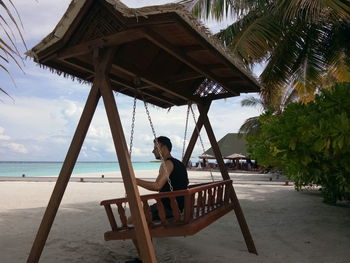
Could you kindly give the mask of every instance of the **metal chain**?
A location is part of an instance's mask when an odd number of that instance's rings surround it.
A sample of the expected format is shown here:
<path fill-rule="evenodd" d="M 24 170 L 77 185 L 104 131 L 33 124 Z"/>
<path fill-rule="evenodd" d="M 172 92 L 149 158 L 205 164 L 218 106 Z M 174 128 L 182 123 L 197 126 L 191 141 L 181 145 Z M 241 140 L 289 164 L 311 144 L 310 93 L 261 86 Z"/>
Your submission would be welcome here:
<path fill-rule="evenodd" d="M 157 138 L 151 117 L 149 112 L 148 105 L 144 98 L 143 99 L 144 105 L 148 119 L 150 124 L 155 141 L 156 146 L 159 154 L 161 158 L 162 162 L 167 178 L 169 186 L 171 191 L 173 191 L 173 187 L 171 183 L 170 176 L 168 173 L 168 169 L 167 169 L 165 161 L 162 155 L 158 141 L 156 140 Z"/>
<path fill-rule="evenodd" d="M 183 146 L 182 155 L 182 159 L 184 158 L 185 150 L 186 138 L 187 136 L 188 124 L 190 109 L 190 105 L 192 104 L 188 104 L 186 119 L 185 129 L 184 133 Z"/>
<path fill-rule="evenodd" d="M 134 133 L 135 123 L 136 109 L 137 99 L 136 94 L 135 94 L 133 106 L 133 111 L 131 127 L 130 140 L 129 149 L 129 153 L 130 159 L 131 161 L 131 158 L 133 146 Z M 127 206 L 127 202 L 126 201 L 123 205 L 124 210 L 126 210 Z M 125 198 L 127 198 L 127 194 L 125 191 Z"/>
<path fill-rule="evenodd" d="M 204 154 L 205 151 L 204 144 L 202 138 L 200 134 L 200 132 L 198 128 L 195 114 L 193 110 L 192 105 L 190 105 L 190 109 L 192 113 L 193 119 L 195 124 L 195 128 L 198 134 L 202 148 Z M 211 178 L 213 182 L 215 181 L 213 176 L 211 168 L 209 169 L 211 177 Z"/>
<path fill-rule="evenodd" d="M 133 144 L 134 133 L 135 123 L 136 109 L 137 99 L 136 95 L 135 94 L 133 106 L 133 111 L 131 127 L 130 141 L 129 148 L 129 153 L 131 159 Z"/>

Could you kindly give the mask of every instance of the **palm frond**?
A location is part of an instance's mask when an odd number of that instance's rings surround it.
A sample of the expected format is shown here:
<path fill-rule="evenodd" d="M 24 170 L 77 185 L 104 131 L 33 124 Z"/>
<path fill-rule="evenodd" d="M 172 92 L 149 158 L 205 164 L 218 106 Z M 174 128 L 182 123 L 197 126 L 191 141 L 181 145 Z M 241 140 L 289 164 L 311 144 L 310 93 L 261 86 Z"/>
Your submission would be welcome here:
<path fill-rule="evenodd" d="M 5 24 L 0 23 L 0 26 L 10 42 L 11 42 L 12 46 L 16 51 L 19 55 L 20 54 L 15 43 L 16 41 L 16 37 L 11 27 L 10 26 L 1 14 L 0 16 L 0 20 Z"/>
<path fill-rule="evenodd" d="M 244 107 L 256 107 L 258 106 L 263 107 L 263 103 L 261 99 L 251 96 L 242 100 L 241 101 L 241 106 Z"/>
<path fill-rule="evenodd" d="M 309 0 L 281 0 L 276 2 L 276 11 L 283 15 L 283 20 L 285 24 L 296 19 L 301 19 L 305 22 L 310 23 L 314 23 L 319 21 L 324 17 L 332 17 L 332 20 L 343 19 L 350 19 L 350 2 L 347 0 L 325 0 L 321 1 Z"/>
<path fill-rule="evenodd" d="M 183 0 L 179 2 L 184 5 L 196 15 L 199 19 L 208 20 L 210 17 L 219 21 L 230 16 L 241 18 L 251 11 L 257 9 L 265 8 L 271 4 L 271 0 Z"/>
<path fill-rule="evenodd" d="M 299 100 L 300 98 L 298 92 L 292 87 L 290 86 L 286 88 L 286 91 L 284 97 L 283 95 L 282 103 L 281 103 L 283 108 L 282 110 L 289 104 L 293 102 L 295 102 Z"/>
<path fill-rule="evenodd" d="M 24 38 L 22 34 L 22 32 L 17 23 L 17 19 L 12 15 L 12 13 L 9 8 L 5 5 L 4 1 L 1 0 L 0 2 L 0 6 L 2 6 L 5 10 L 7 14 L 13 23 L 16 28 L 19 35 L 22 41 L 22 43 L 25 47 L 26 50 L 27 48 Z M 23 25 L 18 12 L 15 6 L 11 0 L 8 0 L 11 5 L 15 11 L 16 15 L 17 14 L 18 19 L 23 29 Z"/>
<path fill-rule="evenodd" d="M 3 54 L 0 54 L 0 69 L 6 72 L 15 86 L 17 85 L 12 77 L 10 72 L 6 66 L 13 61 L 23 72 L 22 66 L 20 65 L 20 61 L 24 65 L 23 59 L 17 47 L 15 34 L 10 25 L 12 23 L 16 31 L 17 35 L 19 35 L 26 50 L 27 48 L 21 30 L 18 24 L 23 28 L 23 25 L 17 10 L 15 6 L 11 0 L 8 0 L 8 3 L 2 0 L 0 0 L 0 10 L 4 10 L 5 16 L 2 14 L 0 14 L 0 20 L 3 23 L 0 23 L 0 27 L 3 31 L 7 39 L 0 38 L 0 52 Z M 0 88 L 0 92 L 10 96 L 3 88 Z M 13 16 L 12 12 L 15 12 L 16 16 L 17 17 Z M 10 5 L 11 9 L 12 10 L 7 6 Z"/>
<path fill-rule="evenodd" d="M 310 99 L 319 89 L 332 80 L 349 80 L 350 58 L 350 0 L 240 0 L 235 1 L 231 0 L 196 0 L 188 1 L 193 4 L 199 17 L 203 19 L 213 18 L 219 20 L 227 16 L 227 12 L 231 12 L 236 20 L 227 28 L 216 34 L 237 58 L 241 60 L 248 69 L 256 63 L 267 61 L 266 67 L 260 77 L 263 87 L 262 96 L 266 109 L 281 111 L 285 94 L 286 87 L 292 87 L 303 98 Z"/>
<path fill-rule="evenodd" d="M 261 75 L 260 78 L 267 88 L 264 92 L 273 92 L 280 87 L 288 85 L 292 82 L 297 79 L 302 82 L 303 78 L 305 83 L 314 81 L 318 78 L 325 67 L 325 60 L 322 54 L 322 49 L 323 41 L 322 36 L 323 34 L 322 27 L 314 26 L 305 27 L 302 21 L 297 21 L 293 24 L 285 28 L 284 37 L 279 42 L 276 47 L 270 55 L 265 69 Z"/>
<path fill-rule="evenodd" d="M 349 72 L 350 64 L 350 21 L 339 21 L 339 23 L 333 24 L 326 33 L 324 43 L 327 43 L 323 46 L 324 50 L 325 58 L 327 65 L 330 65 L 329 69 L 332 73 L 339 81 L 343 82 L 347 82 L 349 78 L 350 70 Z"/>
<path fill-rule="evenodd" d="M 254 117 L 252 117 L 247 119 L 240 128 L 238 132 L 239 134 L 244 135 L 242 134 L 251 135 L 255 135 L 259 134 L 261 126 L 261 122 L 259 120 L 258 116 Z"/>
<path fill-rule="evenodd" d="M 235 56 L 242 60 L 245 64 L 250 65 L 264 61 L 270 51 L 275 47 L 277 42 L 281 37 L 282 31 L 280 26 L 272 15 L 265 15 L 263 12 L 254 10 L 249 12 L 246 16 L 228 27 L 217 34 L 217 36 L 225 42 Z"/>
<path fill-rule="evenodd" d="M 10 95 L 10 94 L 5 91 L 7 90 L 5 90 L 0 87 L 0 92 L 4 93 L 5 94 L 9 97 L 14 101 L 14 100 Z M 0 101 L 2 101 L 1 99 Z"/>

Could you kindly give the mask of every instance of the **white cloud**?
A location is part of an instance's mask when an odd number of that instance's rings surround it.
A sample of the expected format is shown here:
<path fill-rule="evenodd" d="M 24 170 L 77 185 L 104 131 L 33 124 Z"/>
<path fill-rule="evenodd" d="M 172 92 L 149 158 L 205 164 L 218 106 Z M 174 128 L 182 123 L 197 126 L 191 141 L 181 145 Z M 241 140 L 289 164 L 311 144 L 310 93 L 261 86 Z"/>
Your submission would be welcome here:
<path fill-rule="evenodd" d="M 83 109 L 79 106 L 75 102 L 67 100 L 64 100 L 63 103 L 65 104 L 65 108 L 62 111 L 63 115 L 64 115 L 69 118 L 78 118 Z"/>
<path fill-rule="evenodd" d="M 48 69 L 43 69 L 28 61 L 25 68 L 26 74 L 15 72 L 14 77 L 18 88 L 12 89 L 5 86 L 6 90 L 15 98 L 15 104 L 7 97 L 5 103 L 0 103 L 0 160 L 63 160 L 65 156 L 77 125 L 90 87 L 53 74 Z M 20 12 L 25 29 L 24 35 L 30 48 L 51 32 L 60 19 L 71 0 L 54 1 L 50 0 L 31 1 L 25 0 L 16 0 L 15 4 Z M 100 102 L 93 119 L 79 157 L 82 160 L 102 160 L 106 161 L 115 160 L 115 150 L 103 103 Z M 209 115 L 217 140 L 229 132 L 236 132 L 246 118 L 258 115 L 258 110 L 240 107 L 240 98 L 235 98 L 213 102 Z M 174 107 L 169 111 L 152 106 L 148 106 L 157 136 L 163 135 L 170 137 L 173 143 L 173 154 L 181 158 L 186 117 L 186 107 Z M 142 102 L 138 101 L 132 157 L 136 160 L 152 160 L 153 134 Z M 117 95 L 116 100 L 127 144 L 129 144 L 132 109 L 132 98 L 121 95 Z M 124 2 L 132 7 L 137 7 L 150 4 L 150 1 L 142 0 L 129 0 Z M 190 115 L 186 146 L 194 129 L 194 123 Z M 205 148 L 211 147 L 204 128 L 201 133 Z M 199 155 L 203 151 L 198 139 L 193 156 Z M 159 0 L 152 2 L 152 4 L 161 4 L 171 1 Z M 10 71 L 17 66 L 11 65 Z M 7 86 L 12 87 L 12 83 Z"/>
<path fill-rule="evenodd" d="M 0 140 L 9 140 L 10 138 L 11 137 L 1 134 L 0 135 Z"/>
<path fill-rule="evenodd" d="M 22 153 L 28 153 L 28 151 L 24 145 L 16 143 L 11 143 L 7 144 L 8 148 L 13 151 L 15 152 Z"/>
<path fill-rule="evenodd" d="M 18 11 L 20 15 L 24 25 L 24 35 L 27 41 L 44 37 L 53 30 L 55 26 L 63 15 L 71 1 L 69 0 L 51 1 L 53 0 L 41 0 L 37 1 L 31 0 L 16 0 L 15 4 Z"/>
<path fill-rule="evenodd" d="M 41 0 L 37 1 L 31 0 L 16 0 L 15 4 L 18 11 L 20 15 L 24 25 L 24 36 L 26 40 L 30 42 L 40 40 L 53 31 L 54 28 L 57 24 L 63 15 L 70 4 L 71 0 L 62 0 L 58 1 L 46 0 Z M 131 7 L 139 7 L 147 5 L 150 5 L 150 0 L 125 0 L 121 2 L 123 2 L 127 5 Z M 153 5 L 163 4 L 169 2 L 174 2 L 169 0 L 154 0 L 151 4 Z"/>
<path fill-rule="evenodd" d="M 13 153 L 27 153 L 28 151 L 26 147 L 22 144 L 14 142 L 11 139 L 11 137 L 5 134 L 5 129 L 2 127 L 0 127 L 0 153 L 6 154 Z"/>
<path fill-rule="evenodd" d="M 5 134 L 5 129 L 4 128 L 0 126 L 0 141 L 3 140 L 10 140 L 10 137 L 6 135 Z"/>

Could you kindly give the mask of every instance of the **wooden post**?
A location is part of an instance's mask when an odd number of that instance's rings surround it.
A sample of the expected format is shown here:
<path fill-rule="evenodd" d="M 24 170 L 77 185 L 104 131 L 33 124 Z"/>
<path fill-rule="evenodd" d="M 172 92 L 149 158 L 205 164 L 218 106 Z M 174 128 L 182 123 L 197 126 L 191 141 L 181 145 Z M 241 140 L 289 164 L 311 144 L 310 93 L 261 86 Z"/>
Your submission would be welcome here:
<path fill-rule="evenodd" d="M 103 98 L 110 127 L 117 155 L 126 192 L 130 206 L 131 213 L 135 227 L 136 238 L 138 243 L 141 256 L 143 262 L 150 263 L 157 262 L 150 234 L 145 216 L 143 210 L 139 193 L 137 186 L 133 168 L 131 162 L 129 153 L 116 104 L 113 94 L 108 76 L 108 74 L 115 52 L 116 51 L 112 49 L 105 50 L 95 50 L 95 79 L 99 86 Z"/>
<path fill-rule="evenodd" d="M 206 105 L 198 105 L 199 113 L 204 116 L 203 122 L 209 139 L 221 172 L 223 179 L 226 180 L 230 179 L 227 169 L 223 161 L 222 155 L 218 144 L 216 139 L 212 128 L 207 115 L 208 110 Z M 251 235 L 242 210 L 238 198 L 232 185 L 232 193 L 234 206 L 234 210 L 242 232 L 249 252 L 252 253 L 258 254 L 253 240 Z"/>
<path fill-rule="evenodd" d="M 94 83 L 93 87 L 92 87 L 85 106 L 73 138 L 65 159 L 58 178 L 53 191 L 39 228 L 27 260 L 28 263 L 35 263 L 39 261 L 42 252 L 60 204 L 74 167 L 89 127 L 100 97 L 100 92 Z"/>
<path fill-rule="evenodd" d="M 189 161 L 195 145 L 198 138 L 200 132 L 203 126 L 204 120 L 204 115 L 205 115 L 206 115 L 209 109 L 210 105 L 210 103 L 209 102 L 203 110 L 205 113 L 203 116 L 203 114 L 200 114 L 198 118 L 197 122 L 188 145 L 182 161 L 185 166 L 187 166 L 188 162 Z"/>

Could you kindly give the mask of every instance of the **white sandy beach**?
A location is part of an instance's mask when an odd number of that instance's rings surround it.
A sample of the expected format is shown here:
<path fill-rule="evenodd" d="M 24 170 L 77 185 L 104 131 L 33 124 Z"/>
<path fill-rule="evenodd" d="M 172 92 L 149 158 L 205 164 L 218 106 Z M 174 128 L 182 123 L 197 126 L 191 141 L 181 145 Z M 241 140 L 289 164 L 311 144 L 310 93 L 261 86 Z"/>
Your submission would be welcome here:
<path fill-rule="evenodd" d="M 338 206 L 330 206 L 323 203 L 318 190 L 310 190 L 297 193 L 291 185 L 285 187 L 283 178 L 277 180 L 274 176 L 262 174 L 243 174 L 231 173 L 231 178 L 235 181 L 234 185 L 259 254 L 258 256 L 248 253 L 238 224 L 233 211 L 194 236 L 186 237 L 155 239 L 154 244 L 159 262 L 246 262 L 251 263 L 270 262 L 329 262 L 344 263 L 350 261 L 350 205 Z M 45 247 L 40 262 L 54 263 L 59 262 L 123 262 L 136 256 L 136 251 L 130 241 L 104 241 L 103 233 L 109 229 L 109 224 L 103 207 L 99 205 L 101 200 L 124 196 L 124 189 L 118 173 L 106 173 L 103 180 L 100 174 L 76 175 L 68 186 Z M 0 262 L 10 263 L 15 262 L 25 262 L 52 191 L 55 179 L 41 178 L 36 179 L 18 178 L 16 182 L 2 179 L 0 183 L 1 200 L 0 205 Z M 201 182 L 210 178 L 209 173 L 190 171 L 191 182 Z M 137 171 L 136 176 L 147 178 L 154 178 L 156 171 Z M 139 188 L 141 195 L 148 192 Z M 221 175 L 214 173 L 215 177 L 219 179 Z M 84 182 L 80 182 L 81 177 Z"/>

